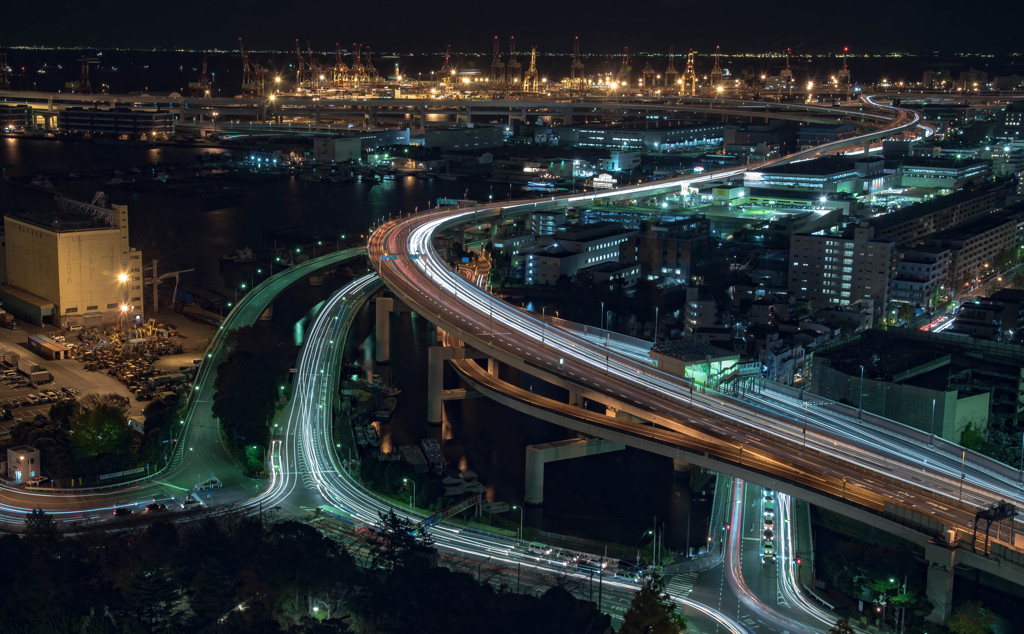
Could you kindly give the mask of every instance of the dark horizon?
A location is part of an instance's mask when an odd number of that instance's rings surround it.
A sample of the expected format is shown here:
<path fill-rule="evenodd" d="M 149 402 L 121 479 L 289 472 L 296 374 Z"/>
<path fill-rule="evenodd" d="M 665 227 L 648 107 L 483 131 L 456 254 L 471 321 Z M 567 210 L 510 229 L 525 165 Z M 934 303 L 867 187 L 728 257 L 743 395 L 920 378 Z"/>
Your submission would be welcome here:
<path fill-rule="evenodd" d="M 303 7 L 304 15 L 284 3 L 255 0 L 248 2 L 202 3 L 186 0 L 160 12 L 127 0 L 98 1 L 55 0 L 42 15 L 35 6 L 20 4 L 7 8 L 0 29 L 0 47 L 43 46 L 74 48 L 138 48 L 143 49 L 234 50 L 241 35 L 248 50 L 291 51 L 297 37 L 305 50 L 308 40 L 316 51 L 333 50 L 336 41 L 349 48 L 357 41 L 378 52 L 435 53 L 450 45 L 459 52 L 489 54 L 496 34 L 505 54 L 510 36 L 516 37 L 518 54 L 528 54 L 532 45 L 549 54 L 571 54 L 574 37 L 579 36 L 581 53 L 611 55 L 626 47 L 645 52 L 667 51 L 673 45 L 678 55 L 691 48 L 706 53 L 721 45 L 723 52 L 776 52 L 791 48 L 795 54 L 837 52 L 848 46 L 852 54 L 903 52 L 918 54 L 945 53 L 1011 53 L 1018 42 L 1008 30 L 1024 18 L 1024 7 L 1018 4 L 971 12 L 949 0 L 903 2 L 889 15 L 876 10 L 840 13 L 813 0 L 792 0 L 784 5 L 743 0 L 713 5 L 687 0 L 666 0 L 630 5 L 599 0 L 552 3 L 541 12 L 515 11 L 511 5 L 481 5 L 459 2 L 440 7 L 400 0 L 385 5 L 328 3 Z"/>

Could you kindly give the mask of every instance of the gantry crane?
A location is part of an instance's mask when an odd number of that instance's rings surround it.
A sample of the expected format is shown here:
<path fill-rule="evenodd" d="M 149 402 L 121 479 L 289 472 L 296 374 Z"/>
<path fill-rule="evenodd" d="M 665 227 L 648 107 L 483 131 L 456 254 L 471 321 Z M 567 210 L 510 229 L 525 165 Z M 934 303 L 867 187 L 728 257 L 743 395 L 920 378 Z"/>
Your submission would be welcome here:
<path fill-rule="evenodd" d="M 513 89 L 520 84 L 522 72 L 522 67 L 516 56 L 515 40 L 514 36 L 510 36 L 510 49 L 509 58 L 506 67 L 506 75 L 509 86 Z"/>
<path fill-rule="evenodd" d="M 499 48 L 499 39 L 496 34 L 493 39 L 493 57 L 491 66 L 490 83 L 495 87 L 499 87 L 505 82 L 505 65 L 501 58 L 501 54 Z"/>
<path fill-rule="evenodd" d="M 248 53 L 245 51 L 242 38 L 238 37 L 239 47 L 242 60 L 242 71 L 241 93 L 244 98 L 261 97 L 263 92 L 263 88 L 258 67 L 250 61 Z"/>
<path fill-rule="evenodd" d="M 345 64 L 342 58 L 340 46 L 340 43 L 336 43 L 335 61 L 333 83 L 335 87 L 340 87 L 346 83 L 349 69 Z"/>
<path fill-rule="evenodd" d="M 79 59 L 81 66 L 80 75 L 78 81 L 65 82 L 65 88 L 73 93 L 86 94 L 91 94 L 93 91 L 90 79 L 90 65 L 99 64 L 100 60 L 97 58 L 89 58 L 82 55 Z"/>
<path fill-rule="evenodd" d="M 356 42 L 353 46 L 355 51 L 350 73 L 352 80 L 357 84 L 362 83 L 366 83 L 368 78 L 367 70 L 362 63 L 362 45 Z"/>
<path fill-rule="evenodd" d="M 584 76 L 584 63 L 580 60 L 579 45 L 579 36 L 574 36 L 573 59 L 570 68 L 570 90 L 577 91 L 583 90 L 585 81 Z"/>
<path fill-rule="evenodd" d="M 645 89 L 649 90 L 656 85 L 656 77 L 657 75 L 650 62 L 651 61 L 647 61 L 644 66 L 641 72 L 641 86 Z"/>
<path fill-rule="evenodd" d="M 10 88 L 9 70 L 7 58 L 7 53 L 0 53 L 0 90 L 9 90 Z"/>
<path fill-rule="evenodd" d="M 677 89 L 677 85 L 679 82 L 679 73 L 674 66 L 674 47 L 670 46 L 668 58 L 668 65 L 664 73 L 665 87 L 671 90 Z"/>
<path fill-rule="evenodd" d="M 372 53 L 369 45 L 364 46 L 366 55 L 366 59 L 364 67 L 368 81 L 376 83 L 379 78 L 378 72 L 372 61 Z"/>
<path fill-rule="evenodd" d="M 692 96 L 696 95 L 697 78 L 694 65 L 694 53 L 693 49 L 689 49 L 686 65 L 682 80 L 682 87 L 681 94 L 685 96 Z"/>
<path fill-rule="evenodd" d="M 539 74 L 536 65 L 536 46 L 531 47 L 531 55 L 530 64 L 523 78 L 523 90 L 526 92 L 539 92 Z"/>
<path fill-rule="evenodd" d="M 208 56 L 204 54 L 199 80 L 194 82 L 189 82 L 190 95 L 193 97 L 208 97 L 211 93 L 211 84 L 207 73 L 208 63 Z"/>
<path fill-rule="evenodd" d="M 710 91 L 715 92 L 720 92 L 723 88 L 722 84 L 724 79 L 724 72 L 720 65 L 720 47 L 716 46 L 715 58 L 714 65 L 710 73 Z"/>
<path fill-rule="evenodd" d="M 451 52 L 450 54 L 451 45 L 447 45 L 444 62 L 440 70 L 440 82 L 444 85 L 450 85 L 454 83 L 456 71 L 451 60 Z"/>
<path fill-rule="evenodd" d="M 631 65 L 629 51 L 629 47 L 625 46 L 623 52 L 622 59 L 619 71 L 615 78 L 618 85 L 626 89 L 629 88 L 631 80 Z"/>

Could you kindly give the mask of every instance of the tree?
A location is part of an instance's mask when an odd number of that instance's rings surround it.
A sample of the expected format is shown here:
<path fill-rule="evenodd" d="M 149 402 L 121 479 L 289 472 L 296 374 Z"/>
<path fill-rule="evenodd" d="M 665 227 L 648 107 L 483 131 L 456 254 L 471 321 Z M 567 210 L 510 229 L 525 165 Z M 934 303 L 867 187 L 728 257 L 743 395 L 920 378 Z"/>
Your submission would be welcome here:
<path fill-rule="evenodd" d="M 59 534 L 56 524 L 52 516 L 37 508 L 26 514 L 26 527 L 24 536 L 26 540 L 31 543 L 43 543 L 48 544 L 56 540 Z"/>
<path fill-rule="evenodd" d="M 269 328 L 259 325 L 239 328 L 230 332 L 224 341 L 228 353 L 226 360 L 218 367 L 212 411 L 220 422 L 225 441 L 237 458 L 243 458 L 243 447 L 254 445 L 265 449 L 269 444 L 269 423 L 275 411 L 280 388 L 295 357 L 295 346 L 279 339 Z"/>
<path fill-rule="evenodd" d="M 995 622 L 995 615 L 979 602 L 969 602 L 960 606 L 952 613 L 948 625 L 949 630 L 955 634 L 988 634 Z"/>
<path fill-rule="evenodd" d="M 130 431 L 127 421 L 129 406 L 127 398 L 114 394 L 90 395 L 85 398 L 81 409 L 71 422 L 71 438 L 72 446 L 78 456 L 84 457 L 95 456 L 102 453 L 125 453 L 128 449 L 130 438 Z"/>
<path fill-rule="evenodd" d="M 836 621 L 836 623 L 828 630 L 828 634 L 854 634 L 854 630 L 850 624 L 848 618 L 844 618 Z"/>
<path fill-rule="evenodd" d="M 676 611 L 676 605 L 665 591 L 663 581 L 655 574 L 645 580 L 643 585 L 635 594 L 628 610 L 625 615 L 620 634 L 672 634 L 687 630 L 686 618 Z"/>
<path fill-rule="evenodd" d="M 409 567 L 430 557 L 435 551 L 432 538 L 426 533 L 418 534 L 417 528 L 411 520 L 397 515 L 392 508 L 386 513 L 379 513 L 378 529 L 370 545 L 371 567 L 388 571 Z"/>

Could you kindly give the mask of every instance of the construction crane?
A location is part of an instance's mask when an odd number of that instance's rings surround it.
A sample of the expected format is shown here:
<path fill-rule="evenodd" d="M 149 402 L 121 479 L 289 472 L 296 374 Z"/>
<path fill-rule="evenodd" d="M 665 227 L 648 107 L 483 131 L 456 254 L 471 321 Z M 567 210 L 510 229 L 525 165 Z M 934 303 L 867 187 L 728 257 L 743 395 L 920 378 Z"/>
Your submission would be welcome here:
<path fill-rule="evenodd" d="M 521 83 L 522 67 L 516 56 L 516 49 L 514 36 L 510 36 L 510 49 L 509 58 L 506 67 L 506 74 L 507 80 L 511 87 L 514 87 Z"/>
<path fill-rule="evenodd" d="M 493 57 L 491 66 L 490 83 L 494 86 L 499 86 L 505 81 L 505 65 L 501 58 L 499 47 L 499 38 L 495 34 L 493 41 Z"/>
<path fill-rule="evenodd" d="M 206 97 L 211 95 L 211 84 L 207 73 L 208 61 L 208 56 L 204 53 L 200 77 L 198 81 L 193 82 L 189 82 L 190 95 L 193 97 Z"/>
<path fill-rule="evenodd" d="M 536 46 L 531 47 L 531 53 L 530 64 L 526 72 L 523 77 L 523 90 L 526 92 L 539 92 L 539 74 L 536 65 Z"/>
<path fill-rule="evenodd" d="M 573 59 L 570 68 L 570 90 L 581 91 L 584 87 L 584 65 L 580 58 L 579 49 L 579 37 L 575 35 L 573 49 Z"/>
<path fill-rule="evenodd" d="M 152 292 L 153 312 L 159 311 L 158 290 L 160 282 L 166 279 L 174 278 L 175 282 L 174 289 L 172 296 L 172 305 L 175 300 L 180 278 L 180 274 L 193 272 L 195 268 L 169 272 L 158 276 L 158 259 L 153 259 L 150 267 L 145 267 L 151 271 L 151 276 L 144 282 L 152 285 Z"/>
<path fill-rule="evenodd" d="M 710 90 L 713 92 L 717 92 L 723 89 L 722 85 L 724 78 L 724 72 L 720 65 L 720 47 L 716 46 L 715 58 L 714 65 L 710 73 Z"/>
<path fill-rule="evenodd" d="M 682 80 L 682 87 L 681 94 L 685 96 L 692 96 L 696 95 L 697 78 L 694 65 L 694 53 L 693 49 L 689 49 L 686 65 Z"/>
<path fill-rule="evenodd" d="M 674 47 L 670 46 L 668 58 L 668 65 L 664 73 L 665 86 L 670 89 L 674 89 L 679 82 L 679 73 L 674 66 Z"/>

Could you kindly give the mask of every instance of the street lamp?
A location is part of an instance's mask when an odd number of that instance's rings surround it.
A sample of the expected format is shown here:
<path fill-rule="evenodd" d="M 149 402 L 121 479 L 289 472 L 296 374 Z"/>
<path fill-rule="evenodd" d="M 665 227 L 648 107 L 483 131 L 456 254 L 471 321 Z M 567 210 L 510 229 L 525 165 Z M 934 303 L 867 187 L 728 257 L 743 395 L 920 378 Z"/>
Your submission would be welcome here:
<path fill-rule="evenodd" d="M 862 409 L 863 389 L 864 367 L 863 365 L 860 365 L 860 387 L 859 391 L 858 412 L 858 418 L 860 419 L 862 416 Z"/>
<path fill-rule="evenodd" d="M 931 424 L 931 433 L 930 442 L 933 443 L 934 441 L 934 424 L 936 400 L 934 397 L 932 401 Z"/>
<path fill-rule="evenodd" d="M 524 530 L 523 525 L 523 520 L 524 512 L 522 507 L 513 504 L 512 509 L 514 510 L 518 510 L 520 514 L 520 526 L 518 535 L 518 539 L 521 540 L 523 539 L 523 534 Z"/>
<path fill-rule="evenodd" d="M 416 485 L 415 481 L 410 480 L 407 478 L 403 478 L 403 484 L 412 484 L 412 492 L 410 506 L 415 508 L 416 504 L 415 505 L 416 495 Z"/>

